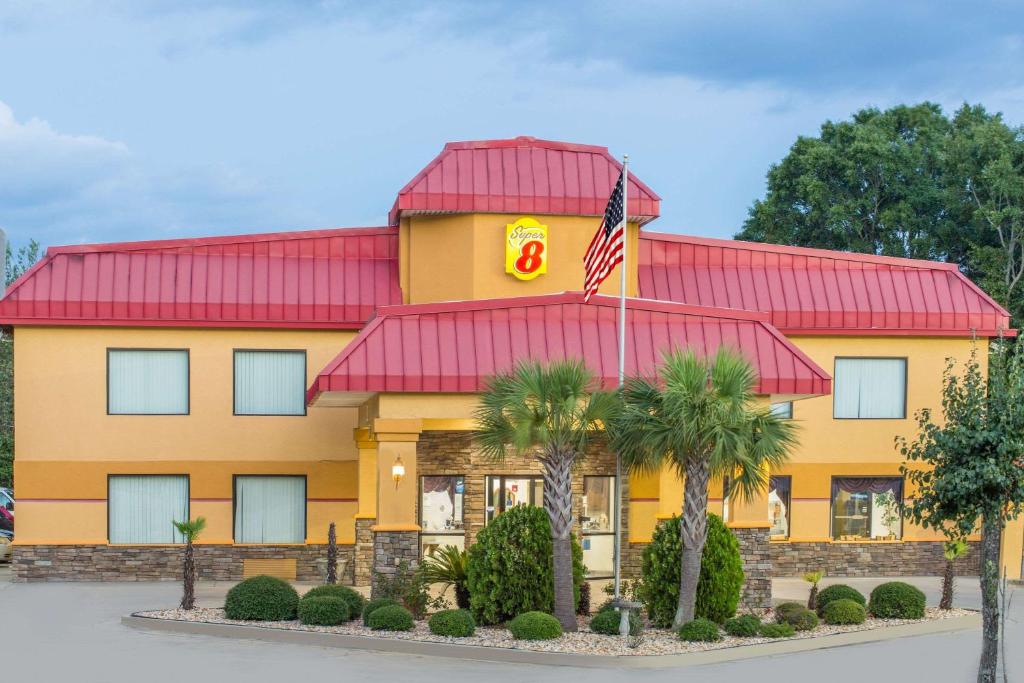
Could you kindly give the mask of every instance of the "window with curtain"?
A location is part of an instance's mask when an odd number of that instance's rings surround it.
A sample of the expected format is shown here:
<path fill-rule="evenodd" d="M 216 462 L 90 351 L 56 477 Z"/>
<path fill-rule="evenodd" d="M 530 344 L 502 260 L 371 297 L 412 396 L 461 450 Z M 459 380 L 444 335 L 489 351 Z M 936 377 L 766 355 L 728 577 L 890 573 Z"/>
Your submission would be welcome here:
<path fill-rule="evenodd" d="M 793 404 L 791 400 L 787 402 L 773 403 L 770 407 L 772 415 L 782 419 L 792 419 Z"/>
<path fill-rule="evenodd" d="M 174 527 L 173 522 L 189 520 L 189 496 L 188 477 L 183 475 L 113 475 L 108 478 L 108 541 L 113 544 L 173 544 L 184 543 L 184 538 Z"/>
<path fill-rule="evenodd" d="M 465 530 L 463 521 L 465 484 L 464 477 L 460 475 L 445 475 L 431 476 L 421 476 L 420 497 L 421 553 L 425 556 L 442 546 L 453 546 L 462 550 L 465 546 Z"/>
<path fill-rule="evenodd" d="M 141 415 L 180 415 L 189 413 L 189 356 L 187 350 L 121 349 L 108 349 L 108 414 Z"/>
<path fill-rule="evenodd" d="M 900 419 L 905 418 L 907 362 L 904 358 L 836 358 L 834 378 L 834 417 L 845 419 Z"/>
<path fill-rule="evenodd" d="M 791 487 L 791 476 L 776 475 L 770 477 L 769 482 L 768 502 L 770 529 L 770 535 L 774 538 L 788 538 L 790 533 Z"/>
<path fill-rule="evenodd" d="M 306 535 L 306 478 L 301 476 L 276 476 L 240 475 L 235 477 L 234 508 L 234 539 L 236 543 L 272 544 L 277 543 L 304 543 Z"/>
<path fill-rule="evenodd" d="M 584 476 L 583 483 L 582 512 L 581 518 L 583 561 L 588 570 L 588 578 L 606 578 L 614 575 L 614 548 L 616 489 L 614 476 Z"/>
<path fill-rule="evenodd" d="M 833 538 L 837 540 L 883 540 L 900 538 L 902 530 L 901 516 L 903 483 L 901 478 L 883 477 L 835 477 L 832 481 L 832 494 Z"/>
<path fill-rule="evenodd" d="M 305 415 L 306 352 L 301 351 L 236 350 L 234 354 L 234 414 L 239 415 Z"/>

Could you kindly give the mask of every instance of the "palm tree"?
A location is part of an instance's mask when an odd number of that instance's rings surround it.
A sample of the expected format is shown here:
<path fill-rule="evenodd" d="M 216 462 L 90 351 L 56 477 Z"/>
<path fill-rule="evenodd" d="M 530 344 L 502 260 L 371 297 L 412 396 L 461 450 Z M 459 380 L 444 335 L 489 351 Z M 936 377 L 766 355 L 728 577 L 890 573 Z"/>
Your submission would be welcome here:
<path fill-rule="evenodd" d="M 192 610 L 195 606 L 195 589 L 196 573 L 194 553 L 194 543 L 205 528 L 206 524 L 205 518 L 201 516 L 191 521 L 172 521 L 178 532 L 184 536 L 186 542 L 183 563 L 183 595 L 180 605 L 181 609 Z"/>
<path fill-rule="evenodd" d="M 750 364 L 737 353 L 723 347 L 711 358 L 698 357 L 692 350 L 675 350 L 665 353 L 656 379 L 630 378 L 622 391 L 623 408 L 612 426 L 612 444 L 630 470 L 656 472 L 667 462 L 685 481 L 681 526 L 682 552 L 679 600 L 673 626 L 677 628 L 694 618 L 696 593 L 707 529 L 708 490 L 710 477 L 729 476 L 733 500 L 753 497 L 767 486 L 769 470 L 782 465 L 796 440 L 792 424 L 772 415 L 768 407 L 755 404 L 756 373 Z"/>
<path fill-rule="evenodd" d="M 534 361 L 522 361 L 510 372 L 499 374 L 490 380 L 482 395 L 476 415 L 479 430 L 476 441 L 484 455 L 500 461 L 508 454 L 533 454 L 543 466 L 544 493 L 543 502 L 550 521 L 553 545 L 554 615 L 566 631 L 578 630 L 574 610 L 573 569 L 571 538 L 573 524 L 572 501 L 572 471 L 574 463 L 583 456 L 588 445 L 615 413 L 617 398 L 615 394 L 594 389 L 594 377 L 581 360 L 562 360 L 545 365 Z"/>
<path fill-rule="evenodd" d="M 469 609 L 470 605 L 467 584 L 467 552 L 449 544 L 441 547 L 431 549 L 421 565 L 422 572 L 426 581 L 432 584 L 442 584 L 446 591 L 449 586 L 454 588 L 456 604 L 459 609 Z"/>

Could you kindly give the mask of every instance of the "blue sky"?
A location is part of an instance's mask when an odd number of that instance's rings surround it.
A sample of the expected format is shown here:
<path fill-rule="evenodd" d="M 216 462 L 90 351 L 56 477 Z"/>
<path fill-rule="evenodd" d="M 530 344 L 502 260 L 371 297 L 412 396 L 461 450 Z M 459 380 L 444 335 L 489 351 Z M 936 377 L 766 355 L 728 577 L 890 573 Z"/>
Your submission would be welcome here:
<path fill-rule="evenodd" d="M 763 195 L 765 174 L 800 134 L 814 134 L 823 120 L 845 118 L 859 108 L 930 99 L 951 110 L 964 101 L 979 102 L 1014 124 L 1024 123 L 1024 11 L 1020 2 L 744 2 L 718 1 L 585 3 L 457 1 L 439 3 L 258 0 L 155 0 L 91 1 L 3 0 L 0 4 L 0 224 L 17 245 L 35 237 L 45 245 L 350 225 L 381 225 L 398 189 L 439 151 L 445 141 L 523 135 L 607 145 L 616 156 L 629 152 L 635 172 L 663 197 L 663 213 L 652 229 L 725 237 L 738 230 L 752 201 Z"/>

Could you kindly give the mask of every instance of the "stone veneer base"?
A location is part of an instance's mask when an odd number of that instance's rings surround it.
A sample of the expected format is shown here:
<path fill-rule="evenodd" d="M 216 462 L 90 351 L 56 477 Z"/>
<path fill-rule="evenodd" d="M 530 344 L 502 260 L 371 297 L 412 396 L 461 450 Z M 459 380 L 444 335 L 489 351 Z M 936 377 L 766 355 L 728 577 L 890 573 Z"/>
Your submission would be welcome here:
<path fill-rule="evenodd" d="M 405 561 L 410 569 L 414 569 L 419 564 L 419 533 L 415 531 L 375 531 L 373 535 L 373 561 L 374 579 L 372 583 L 371 597 L 377 597 L 378 588 L 376 576 L 392 578 L 398 573 L 398 568 L 401 562 Z"/>
<path fill-rule="evenodd" d="M 941 576 L 944 571 L 943 541 L 908 541 L 904 542 L 867 542 L 863 543 L 835 542 L 774 542 L 770 544 L 772 572 L 774 576 L 797 576 L 810 571 L 823 571 L 826 576 L 840 577 L 895 576 Z M 978 576 L 980 551 L 978 542 L 970 542 L 967 553 L 955 562 L 957 576 Z"/>

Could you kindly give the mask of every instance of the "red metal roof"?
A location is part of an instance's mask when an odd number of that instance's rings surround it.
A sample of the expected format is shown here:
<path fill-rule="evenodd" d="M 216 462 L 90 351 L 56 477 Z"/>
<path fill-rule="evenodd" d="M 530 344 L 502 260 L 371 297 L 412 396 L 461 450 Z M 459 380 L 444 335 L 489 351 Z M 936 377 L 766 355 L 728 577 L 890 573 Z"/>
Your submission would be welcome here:
<path fill-rule="evenodd" d="M 988 337 L 1009 329 L 1009 314 L 957 269 L 955 264 L 775 245 L 645 232 L 641 235 L 639 261 L 639 292 L 642 297 L 690 304 L 760 311 L 769 314 L 771 323 L 786 334 L 816 333 L 964 335 L 973 332 Z"/>
<path fill-rule="evenodd" d="M 48 249 L 44 258 L 12 285 L 0 303 L 0 325 L 108 325 L 330 328 L 359 329 L 378 306 L 402 302 L 399 285 L 397 229 L 391 228 L 349 228 L 252 235 L 55 247 Z"/>
<path fill-rule="evenodd" d="M 383 307 L 361 333 L 323 370 L 307 392 L 309 402 L 324 392 L 478 392 L 495 372 L 510 369 L 518 359 L 550 360 L 571 357 L 584 358 L 606 388 L 617 385 L 617 297 L 596 296 L 586 305 L 579 292 L 534 297 Z M 635 299 L 627 300 L 627 373 L 652 373 L 666 348 L 689 346 L 704 355 L 724 344 L 738 349 L 754 363 L 760 377 L 758 393 L 822 395 L 830 393 L 830 376 L 770 325 L 762 314 Z"/>
<path fill-rule="evenodd" d="M 603 215 L 607 202 L 622 166 L 604 147 L 540 140 L 529 136 L 511 139 L 446 143 L 441 153 L 401 189 L 389 216 L 390 224 L 397 226 L 400 216 L 419 213 L 533 213 L 555 215 Z M 628 212 L 631 219 L 646 223 L 658 217 L 660 198 L 641 181 L 631 174 L 628 191 Z"/>

